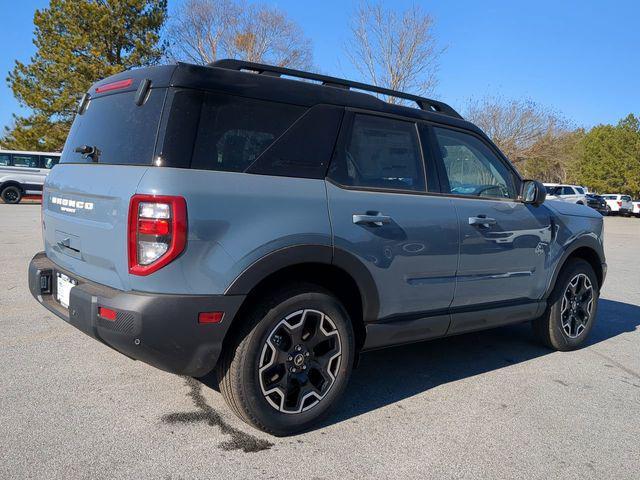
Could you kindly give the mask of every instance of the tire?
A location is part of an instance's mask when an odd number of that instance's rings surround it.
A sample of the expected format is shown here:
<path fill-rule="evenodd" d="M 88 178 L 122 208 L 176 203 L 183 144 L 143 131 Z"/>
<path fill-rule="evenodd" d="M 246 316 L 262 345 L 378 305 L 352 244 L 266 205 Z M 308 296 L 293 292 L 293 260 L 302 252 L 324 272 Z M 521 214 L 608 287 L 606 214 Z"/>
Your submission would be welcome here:
<path fill-rule="evenodd" d="M 242 329 L 235 335 L 230 347 L 223 351 L 217 370 L 220 390 L 228 405 L 242 420 L 260 430 L 279 436 L 289 435 L 308 429 L 326 415 L 344 391 L 352 370 L 355 353 L 354 335 L 350 319 L 343 305 L 330 292 L 316 285 L 304 284 L 282 289 L 263 297 L 245 317 L 235 320 L 243 322 Z"/>
<path fill-rule="evenodd" d="M 546 311 L 541 317 L 533 321 L 533 328 L 536 335 L 543 344 L 550 348 L 561 351 L 567 351 L 579 348 L 584 344 L 594 324 L 597 314 L 597 305 L 599 294 L 599 285 L 594 271 L 589 263 L 581 259 L 570 259 L 559 274 Z M 572 302 L 575 296 L 576 303 Z"/>
<path fill-rule="evenodd" d="M 5 203 L 10 204 L 18 204 L 22 198 L 22 192 L 20 188 L 13 185 L 11 185 L 4 188 L 0 194 L 0 196 Z"/>

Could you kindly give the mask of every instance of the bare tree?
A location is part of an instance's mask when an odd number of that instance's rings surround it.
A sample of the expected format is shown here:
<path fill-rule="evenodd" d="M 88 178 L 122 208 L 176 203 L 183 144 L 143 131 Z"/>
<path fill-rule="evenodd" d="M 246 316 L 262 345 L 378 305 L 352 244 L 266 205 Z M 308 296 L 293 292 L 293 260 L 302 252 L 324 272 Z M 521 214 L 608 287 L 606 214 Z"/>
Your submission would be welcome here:
<path fill-rule="evenodd" d="M 509 100 L 502 97 L 493 97 L 489 96 L 479 100 L 471 100 L 464 116 L 477 125 L 494 141 L 513 163 L 518 164 L 538 154 L 543 145 L 568 130 L 567 122 L 553 111 L 530 100 Z"/>
<path fill-rule="evenodd" d="M 377 86 L 423 95 L 432 92 L 438 82 L 436 76 L 439 66 L 439 60 L 445 49 L 438 46 L 433 30 L 434 24 L 433 18 L 419 7 L 415 5 L 401 13 L 385 8 L 380 4 L 363 1 L 357 8 L 351 24 L 351 39 L 345 46 L 345 52 L 353 66 L 369 81 Z M 385 99 L 391 103 L 401 103 L 399 99 L 392 97 Z"/>
<path fill-rule="evenodd" d="M 312 64 L 312 48 L 310 40 L 305 38 L 301 28 L 278 9 L 260 4 L 248 4 L 242 0 L 187 0 L 170 23 L 168 34 L 170 41 L 171 55 L 174 60 L 185 60 L 196 63 L 205 64 L 227 57 L 296 68 L 310 68 Z"/>
<path fill-rule="evenodd" d="M 175 16 L 171 20 L 168 29 L 168 35 L 170 43 L 170 56 L 175 60 L 183 60 L 198 64 L 208 64 L 219 58 L 220 54 L 224 54 L 230 38 L 234 35 L 242 9 L 238 3 L 232 0 L 187 0 L 178 10 Z"/>

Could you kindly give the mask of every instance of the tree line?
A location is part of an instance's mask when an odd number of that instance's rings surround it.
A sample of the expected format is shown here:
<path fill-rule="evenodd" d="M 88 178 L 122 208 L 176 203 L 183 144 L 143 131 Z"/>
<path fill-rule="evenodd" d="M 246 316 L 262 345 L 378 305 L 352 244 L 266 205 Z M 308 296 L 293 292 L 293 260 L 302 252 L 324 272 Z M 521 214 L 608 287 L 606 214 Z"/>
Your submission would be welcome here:
<path fill-rule="evenodd" d="M 17 61 L 6 79 L 19 103 L 31 113 L 25 116 L 14 115 L 12 123 L 0 138 L 0 148 L 32 150 L 61 150 L 74 117 L 77 102 L 94 81 L 124 70 L 174 61 L 207 64 L 222 58 L 234 58 L 301 69 L 317 70 L 313 60 L 313 45 L 300 26 L 279 9 L 263 3 L 240 0 L 185 0 L 173 16 L 168 17 L 167 0 L 50 0 L 50 6 L 34 13 L 34 42 L 37 52 L 25 63 Z M 468 101 L 462 110 L 464 116 L 484 130 L 525 176 L 547 182 L 574 183 L 602 192 L 624 193 L 640 197 L 640 119 L 631 113 L 615 125 L 599 125 L 590 129 L 574 128 L 569 121 L 552 109 L 528 100 L 488 96 Z M 361 76 L 358 80 L 393 89 L 423 95 L 431 95 L 436 87 L 440 60 L 447 48 L 438 42 L 434 29 L 434 18 L 416 4 L 402 11 L 364 0 L 353 10 L 342 55 Z M 392 103 L 403 101 L 393 97 L 383 98 Z"/>

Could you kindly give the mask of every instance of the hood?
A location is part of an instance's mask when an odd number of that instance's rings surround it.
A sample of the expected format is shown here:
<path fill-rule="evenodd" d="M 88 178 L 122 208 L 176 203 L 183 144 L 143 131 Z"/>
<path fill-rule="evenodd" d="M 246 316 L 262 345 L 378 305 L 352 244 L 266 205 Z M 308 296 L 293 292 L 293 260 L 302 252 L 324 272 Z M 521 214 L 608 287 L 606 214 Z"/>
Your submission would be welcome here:
<path fill-rule="evenodd" d="M 602 215 L 590 207 L 584 205 L 561 201 L 560 200 L 546 199 L 544 205 L 550 208 L 560 215 L 567 215 L 591 218 L 602 218 Z"/>

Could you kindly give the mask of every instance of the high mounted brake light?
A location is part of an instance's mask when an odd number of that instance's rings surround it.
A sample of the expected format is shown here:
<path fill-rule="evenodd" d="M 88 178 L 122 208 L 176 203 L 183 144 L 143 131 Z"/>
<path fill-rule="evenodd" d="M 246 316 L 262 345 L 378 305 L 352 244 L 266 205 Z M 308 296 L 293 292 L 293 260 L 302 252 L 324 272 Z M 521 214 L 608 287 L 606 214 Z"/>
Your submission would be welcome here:
<path fill-rule="evenodd" d="M 128 224 L 128 246 L 129 270 L 131 274 L 143 276 L 151 274 L 169 263 L 182 253 L 186 245 L 187 225 L 187 213 L 186 202 L 183 197 L 175 196 L 133 195 L 130 202 Z"/>
<path fill-rule="evenodd" d="M 129 79 L 120 80 L 96 87 L 95 92 L 98 93 L 102 93 L 115 90 L 126 88 L 132 85 L 133 79 L 129 78 Z"/>

